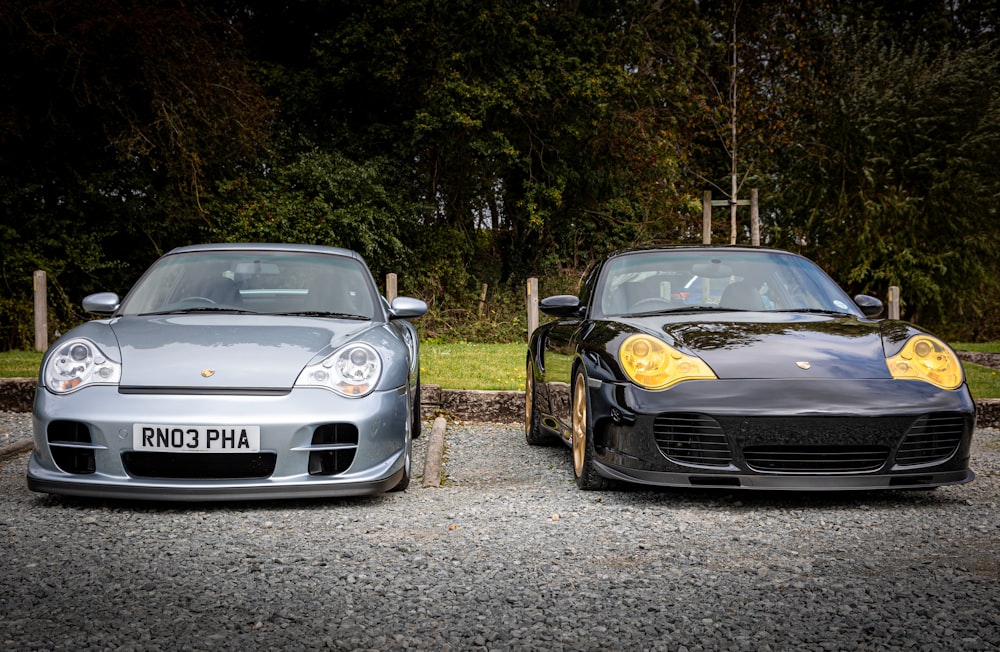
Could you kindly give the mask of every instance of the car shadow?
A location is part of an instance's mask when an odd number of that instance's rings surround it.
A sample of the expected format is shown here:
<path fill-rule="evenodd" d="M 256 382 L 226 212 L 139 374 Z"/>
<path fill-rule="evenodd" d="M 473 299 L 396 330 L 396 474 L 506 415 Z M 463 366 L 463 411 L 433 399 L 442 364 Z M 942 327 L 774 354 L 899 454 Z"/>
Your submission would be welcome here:
<path fill-rule="evenodd" d="M 654 506 L 682 506 L 732 510 L 738 512 L 795 507 L 808 510 L 823 510 L 856 508 L 879 509 L 897 509 L 904 507 L 934 509 L 949 505 L 966 505 L 969 498 L 961 493 L 961 485 L 915 489 L 855 490 L 805 490 L 741 489 L 705 487 L 663 487 L 616 481 L 610 488 L 595 492 L 601 495 L 603 503 L 612 503 L 619 499 L 633 505 L 638 502 Z M 572 474 L 572 460 L 570 451 L 566 451 L 565 464 L 568 473 Z"/>

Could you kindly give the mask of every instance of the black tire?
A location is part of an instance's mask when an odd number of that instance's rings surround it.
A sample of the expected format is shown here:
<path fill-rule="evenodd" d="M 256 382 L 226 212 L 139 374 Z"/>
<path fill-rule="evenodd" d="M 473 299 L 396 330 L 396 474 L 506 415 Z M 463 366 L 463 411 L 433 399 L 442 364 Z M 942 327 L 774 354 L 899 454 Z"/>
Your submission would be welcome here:
<path fill-rule="evenodd" d="M 412 439 L 407 441 L 403 474 L 399 481 L 389 492 L 401 492 L 406 490 L 409 485 L 410 481 L 412 458 Z"/>
<path fill-rule="evenodd" d="M 411 438 L 415 440 L 421 436 L 422 430 L 421 396 L 420 375 L 418 371 L 414 396 L 414 401 L 412 409 Z"/>
<path fill-rule="evenodd" d="M 525 438 L 528 445 L 537 446 L 550 446 L 556 443 L 556 438 L 542 429 L 540 415 L 536 406 L 533 365 L 529 356 L 526 367 L 525 412 Z"/>
<path fill-rule="evenodd" d="M 577 486 L 584 490 L 599 490 L 609 488 L 612 482 L 597 473 L 594 464 L 595 451 L 593 440 L 593 430 L 590 413 L 589 393 L 587 376 L 583 368 L 578 368 L 573 376 L 572 395 L 572 454 L 574 473 Z"/>

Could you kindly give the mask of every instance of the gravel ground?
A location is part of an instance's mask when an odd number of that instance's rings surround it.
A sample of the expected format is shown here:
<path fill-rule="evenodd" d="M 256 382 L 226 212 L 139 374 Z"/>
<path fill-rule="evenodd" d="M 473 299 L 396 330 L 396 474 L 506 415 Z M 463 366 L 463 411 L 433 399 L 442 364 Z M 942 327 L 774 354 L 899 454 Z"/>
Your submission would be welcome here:
<path fill-rule="evenodd" d="M 133 650 L 230 649 L 647 650 L 1000 650 L 1000 430 L 977 430 L 973 465 L 979 477 L 973 484 L 930 491 L 847 494 L 797 494 L 637 489 L 596 493 L 578 491 L 571 480 L 568 450 L 526 447 L 519 425 L 449 424 L 446 436 L 446 480 L 440 489 L 421 489 L 418 477 L 407 492 L 360 499 L 220 504 L 163 504 L 57 498 L 28 492 L 24 480 L 26 454 L 7 461 L 0 468 L 0 554 L 5 568 L 0 591 L 0 648 L 14 650 L 110 649 Z M 0 444 L 28 435 L 31 416 L 0 413 Z M 423 469 L 423 438 L 413 467 Z"/>

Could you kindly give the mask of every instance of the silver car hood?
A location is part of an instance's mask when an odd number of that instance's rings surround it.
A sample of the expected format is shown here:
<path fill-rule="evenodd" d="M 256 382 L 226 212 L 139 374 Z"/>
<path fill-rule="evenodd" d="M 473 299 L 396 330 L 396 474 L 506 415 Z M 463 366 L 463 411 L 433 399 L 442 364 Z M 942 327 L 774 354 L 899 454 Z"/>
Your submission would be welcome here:
<path fill-rule="evenodd" d="M 253 389 L 290 389 L 303 368 L 318 355 L 329 353 L 372 326 L 372 322 L 278 316 L 259 316 L 214 314 L 180 315 L 118 318 L 108 323 L 118 341 L 122 357 L 122 386 L 212 389 L 228 388 Z"/>

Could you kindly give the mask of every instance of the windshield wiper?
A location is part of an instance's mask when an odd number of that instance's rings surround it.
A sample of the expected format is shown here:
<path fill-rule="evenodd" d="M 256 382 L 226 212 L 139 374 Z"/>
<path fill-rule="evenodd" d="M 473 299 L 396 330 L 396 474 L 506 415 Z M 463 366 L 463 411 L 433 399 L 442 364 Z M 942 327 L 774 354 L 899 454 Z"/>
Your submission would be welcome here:
<path fill-rule="evenodd" d="M 819 308 L 795 308 L 793 309 L 789 309 L 777 310 L 773 312 L 792 313 L 826 314 L 832 315 L 851 316 L 856 316 L 849 312 Z"/>
<path fill-rule="evenodd" d="M 199 312 L 225 313 L 228 314 L 261 314 L 255 311 L 235 308 L 202 306 L 198 307 L 176 309 L 139 313 L 135 316 L 155 316 L 162 315 L 183 314 Z"/>
<path fill-rule="evenodd" d="M 652 316 L 676 313 L 699 312 L 704 312 L 733 311 L 738 309 L 723 308 L 718 306 L 704 305 L 688 305 L 690 306 L 674 307 L 642 312 L 630 313 L 621 316 L 632 317 Z"/>
<path fill-rule="evenodd" d="M 292 312 L 268 313 L 273 315 L 288 316 L 321 317 L 365 321 L 369 321 L 371 317 L 355 314 L 334 312 L 322 311 L 296 311 Z"/>

